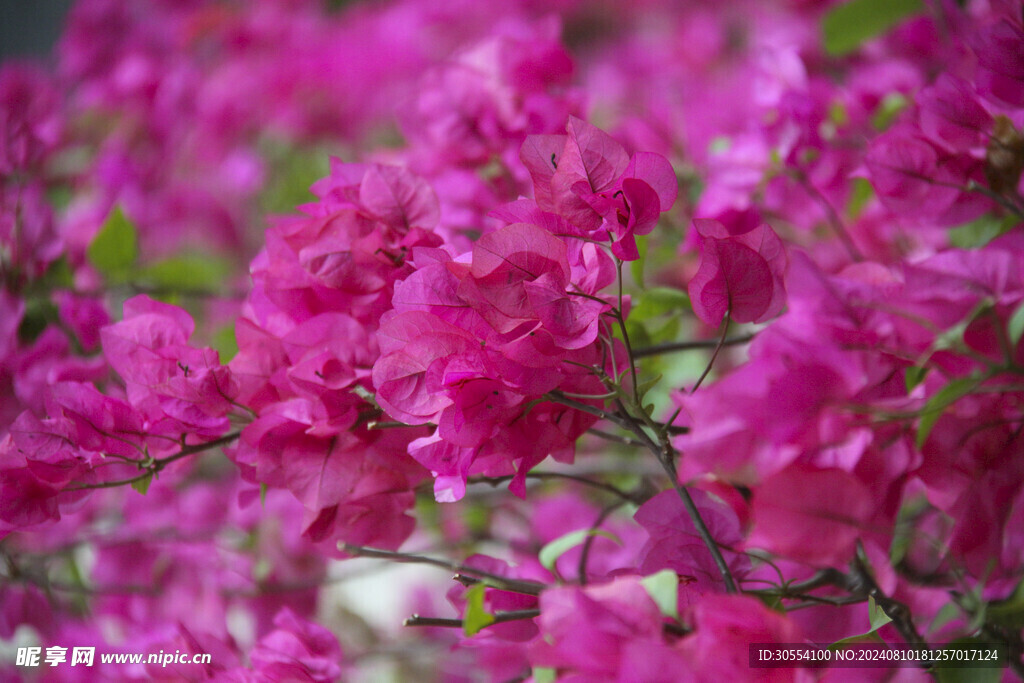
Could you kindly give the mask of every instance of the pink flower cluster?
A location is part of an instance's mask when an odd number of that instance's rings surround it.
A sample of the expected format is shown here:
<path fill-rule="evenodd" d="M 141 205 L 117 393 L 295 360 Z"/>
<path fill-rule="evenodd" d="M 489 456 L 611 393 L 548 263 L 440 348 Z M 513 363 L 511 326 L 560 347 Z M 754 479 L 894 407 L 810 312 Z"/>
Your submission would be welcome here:
<path fill-rule="evenodd" d="M 330 549 L 341 539 L 351 543 L 397 547 L 412 531 L 413 519 L 405 514 L 415 500 L 411 489 L 427 474 L 406 456 L 407 446 L 418 430 L 374 430 L 381 413 L 356 392 L 372 390 L 371 369 L 379 354 L 376 326 L 389 308 L 396 283 L 413 271 L 406 254 L 441 244 L 432 230 L 438 219 L 438 203 L 431 189 L 420 179 L 397 167 L 374 165 L 334 164 L 331 176 L 314 187 L 322 201 L 306 207 L 307 217 L 281 221 L 267 232 L 267 249 L 253 262 L 253 289 L 237 328 L 239 353 L 230 365 L 241 385 L 240 400 L 256 417 L 245 429 L 234 458 L 249 481 L 290 490 L 305 507 L 304 534 L 316 541 L 330 540 Z"/>
<path fill-rule="evenodd" d="M 529 137 L 524 144 L 523 161 L 533 175 L 535 201 L 523 199 L 497 211 L 495 216 L 507 224 L 482 236 L 468 253 L 455 256 L 442 249 L 417 248 L 411 253 L 415 271 L 395 288 L 393 312 L 382 317 L 379 337 L 381 357 L 374 365 L 373 378 L 379 404 L 390 415 L 410 424 L 436 424 L 434 434 L 411 443 L 410 454 L 435 474 L 437 500 L 452 501 L 462 499 L 468 474 L 505 475 L 514 464 L 513 493 L 524 496 L 526 471 L 549 455 L 571 463 L 575 442 L 595 420 L 544 398 L 554 390 L 586 395 L 604 393 L 601 383 L 581 368 L 602 362 L 597 343 L 602 314 L 612 306 L 601 298 L 601 291 L 615 281 L 615 264 L 595 243 L 611 242 L 613 253 L 634 242 L 633 234 L 649 232 L 661 211 L 669 208 L 675 198 L 674 176 L 666 160 L 656 155 L 626 155 L 620 145 L 594 127 L 572 117 L 567 135 Z"/>
<path fill-rule="evenodd" d="M 81 0 L 72 11 L 51 71 L 23 64 L 0 65 L 0 640 L 48 644 L 87 643 L 109 653 L 143 649 L 213 654 L 211 665 L 95 670 L 108 679 L 334 680 L 415 639 L 432 651 L 430 668 L 392 656 L 397 677 L 547 681 L 845 680 L 842 669 L 750 669 L 749 644 L 873 641 L 923 647 L 982 638 L 1007 646 L 1009 675 L 1023 675 L 1024 492 L 1024 29 L 1019 4 L 1006 0 L 928 3 L 929 11 L 892 7 L 892 21 L 850 44 L 844 12 L 864 11 L 867 1 L 694 3 L 382 2 Z M 445 567 L 458 582 L 447 592 L 391 585 L 417 608 L 402 642 L 334 618 L 350 609 L 325 585 L 342 577 L 360 556 Z"/>

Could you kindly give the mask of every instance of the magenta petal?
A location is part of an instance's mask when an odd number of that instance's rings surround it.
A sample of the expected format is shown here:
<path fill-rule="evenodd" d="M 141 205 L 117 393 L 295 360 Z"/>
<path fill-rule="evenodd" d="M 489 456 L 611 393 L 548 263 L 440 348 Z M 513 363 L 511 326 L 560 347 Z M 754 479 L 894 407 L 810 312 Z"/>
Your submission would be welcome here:
<path fill-rule="evenodd" d="M 667 567 L 682 576 L 692 577 L 699 593 L 724 590 L 724 582 L 711 555 L 688 515 L 676 490 L 668 490 L 660 493 L 642 505 L 633 517 L 651 536 L 641 552 L 640 571 L 644 574 L 651 574 Z M 739 547 L 742 537 L 739 521 L 734 511 L 722 501 L 699 489 L 691 489 L 691 495 L 713 538 L 725 549 Z M 734 578 L 740 580 L 752 568 L 749 558 L 740 553 L 724 550 L 724 554 Z"/>
<path fill-rule="evenodd" d="M 360 186 L 359 197 L 361 204 L 376 217 L 388 225 L 405 230 L 413 227 L 430 228 L 435 226 L 439 218 L 440 212 L 437 199 L 432 189 L 423 179 L 413 175 L 408 170 L 393 166 L 373 165 L 368 168 Z"/>
<path fill-rule="evenodd" d="M 752 506 L 754 528 L 747 542 L 748 547 L 762 547 L 785 557 L 819 566 L 843 566 L 852 556 L 856 539 L 867 530 L 867 524 L 875 505 L 871 491 L 853 475 L 838 469 L 817 470 L 793 466 L 768 478 L 756 489 Z"/>
<path fill-rule="evenodd" d="M 669 210 L 677 199 L 679 185 L 675 170 L 667 159 L 659 154 L 648 152 L 635 152 L 631 158 L 624 173 L 624 178 L 642 180 L 653 189 L 659 199 L 659 208 L 661 212 Z M 622 185 L 625 189 L 625 180 Z"/>
<path fill-rule="evenodd" d="M 621 145 L 605 132 L 590 124 L 575 117 L 570 117 L 567 127 L 568 136 L 555 176 L 570 176 L 577 180 L 586 180 L 591 192 L 599 192 L 608 188 L 622 175 L 629 163 L 629 158 Z"/>
<path fill-rule="evenodd" d="M 558 159 L 562 154 L 565 145 L 566 135 L 529 135 L 524 141 L 520 151 L 520 158 L 523 164 L 529 170 L 534 186 L 534 199 L 538 207 L 544 210 L 551 211 L 555 209 L 551 186 L 551 181 L 557 167 Z"/>
<path fill-rule="evenodd" d="M 722 225 L 716 221 L 695 221 L 695 225 L 701 234 L 704 249 L 698 270 L 688 286 L 695 315 L 709 324 L 718 326 L 728 310 L 732 319 L 739 322 L 762 322 L 776 316 L 785 305 L 784 273 L 786 266 L 786 254 L 781 241 L 770 227 L 763 225 L 749 232 L 729 237 Z"/>

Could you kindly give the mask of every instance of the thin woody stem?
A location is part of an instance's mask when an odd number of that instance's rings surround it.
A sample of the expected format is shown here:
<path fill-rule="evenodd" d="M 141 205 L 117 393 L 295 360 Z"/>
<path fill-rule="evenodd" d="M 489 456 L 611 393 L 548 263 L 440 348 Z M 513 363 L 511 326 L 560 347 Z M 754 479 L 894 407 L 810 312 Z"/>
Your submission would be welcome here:
<path fill-rule="evenodd" d="M 698 379 L 691 391 L 692 394 L 696 391 L 710 372 L 719 353 L 725 344 L 726 336 L 730 322 L 730 312 L 727 308 L 722 323 L 722 334 L 705 369 Z"/>
<path fill-rule="evenodd" d="M 594 533 L 603 525 L 607 518 L 623 505 L 627 501 L 623 500 L 619 500 L 603 509 L 595 521 L 591 526 L 583 545 L 577 569 L 577 577 L 580 585 L 587 585 L 587 568 L 591 551 L 596 534 Z"/>
<path fill-rule="evenodd" d="M 825 213 L 827 222 L 840 240 L 851 259 L 859 262 L 864 260 L 864 256 L 860 252 L 831 202 L 818 188 L 814 186 L 802 171 L 795 171 L 790 173 L 805 190 L 819 205 Z"/>
<path fill-rule="evenodd" d="M 430 617 L 423 617 L 417 614 L 413 614 L 403 622 L 403 626 L 418 627 L 436 627 L 461 628 L 465 625 L 462 620 L 458 619 Z M 540 616 L 540 609 L 529 609 L 527 610 L 520 610 L 497 612 L 493 615 L 494 619 L 488 626 L 496 624 L 519 620 L 533 619 Z"/>
<path fill-rule="evenodd" d="M 721 339 L 703 340 L 668 343 L 634 349 L 633 353 L 635 358 L 651 357 L 673 352 L 715 348 L 721 346 L 729 346 L 745 344 L 753 340 L 755 336 L 752 332 L 747 334 L 738 335 Z"/>
<path fill-rule="evenodd" d="M 568 398 L 562 391 L 552 391 L 545 395 L 546 398 L 552 401 L 581 411 L 609 421 L 627 430 L 631 429 L 627 421 L 623 419 L 620 415 L 606 411 L 600 408 Z"/>
<path fill-rule="evenodd" d="M 641 446 L 645 444 L 633 438 L 610 433 L 595 428 L 587 429 L 587 433 L 612 442 L 630 446 Z"/>
<path fill-rule="evenodd" d="M 633 352 L 623 314 L 623 288 L 622 267 L 623 263 L 620 259 L 616 259 L 618 288 L 618 307 L 615 313 L 616 318 L 617 318 L 629 360 L 630 366 L 632 391 L 632 395 L 636 401 L 640 401 L 639 390 L 638 375 L 635 362 L 635 356 Z"/>
<path fill-rule="evenodd" d="M 342 552 L 355 556 L 382 559 L 400 563 L 423 564 L 439 567 L 456 573 L 479 577 L 489 584 L 501 589 L 528 595 L 537 596 L 547 586 L 543 583 L 525 580 L 512 579 L 466 565 L 426 556 L 410 554 L 343 543 L 339 543 L 338 547 Z"/>
<path fill-rule="evenodd" d="M 525 475 L 528 479 L 542 480 L 549 479 L 558 479 L 574 481 L 583 485 L 610 493 L 625 501 L 639 504 L 643 502 L 639 497 L 615 486 L 604 482 L 594 480 L 581 476 L 557 472 L 530 472 Z M 498 477 L 472 477 L 467 480 L 467 484 L 480 483 L 496 486 L 514 479 L 512 474 Z"/>
<path fill-rule="evenodd" d="M 718 545 L 706 525 L 687 487 L 678 481 L 678 476 L 674 461 L 675 452 L 671 445 L 666 440 L 663 446 L 663 450 L 658 454 L 658 458 L 672 482 L 690 518 L 711 555 L 729 593 L 736 593 L 738 589 L 735 581 Z"/>
<path fill-rule="evenodd" d="M 240 432 L 234 432 L 209 442 L 187 446 L 183 446 L 179 452 L 166 457 L 154 460 L 147 464 L 143 461 L 138 461 L 138 466 L 145 471 L 136 476 L 124 479 L 72 486 L 65 488 L 63 492 L 117 487 L 127 485 L 132 485 L 158 473 L 174 462 L 189 456 L 214 448 L 226 445 L 239 437 Z"/>
<path fill-rule="evenodd" d="M 667 434 L 659 434 L 660 444 L 655 442 L 633 415 L 626 409 L 621 400 L 616 400 L 617 412 L 613 413 L 568 398 L 554 390 L 546 396 L 552 400 L 610 421 L 631 432 L 654 454 L 668 475 L 700 537 L 711 554 L 726 586 L 727 592 L 737 593 L 736 584 L 716 542 L 704 522 L 687 488 L 679 483 L 674 462 L 675 451 L 670 442 Z M 642 414 L 648 420 L 652 419 L 646 414 Z"/>

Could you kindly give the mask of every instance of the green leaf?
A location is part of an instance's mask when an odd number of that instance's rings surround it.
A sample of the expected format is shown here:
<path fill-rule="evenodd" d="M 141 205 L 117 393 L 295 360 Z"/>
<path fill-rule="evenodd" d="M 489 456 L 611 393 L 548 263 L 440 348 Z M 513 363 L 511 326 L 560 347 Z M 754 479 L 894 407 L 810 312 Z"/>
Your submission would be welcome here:
<path fill-rule="evenodd" d="M 235 331 L 235 324 L 233 322 L 218 329 L 211 340 L 212 347 L 218 352 L 220 361 L 223 365 L 227 363 L 239 352 Z"/>
<path fill-rule="evenodd" d="M 964 335 L 969 326 L 978 318 L 994 307 L 993 299 L 986 297 L 979 301 L 969 313 L 955 325 L 937 335 L 931 347 L 933 351 L 953 349 L 960 350 L 965 347 Z"/>
<path fill-rule="evenodd" d="M 57 306 L 47 298 L 34 298 L 27 299 L 23 316 L 17 331 L 18 340 L 26 345 L 34 342 L 50 324 L 59 320 L 59 314 Z"/>
<path fill-rule="evenodd" d="M 464 635 L 471 637 L 487 626 L 495 622 L 495 617 L 486 611 L 484 604 L 486 586 L 481 583 L 470 587 L 466 593 L 467 604 L 463 624 Z"/>
<path fill-rule="evenodd" d="M 915 523 L 916 519 L 931 507 L 925 497 L 919 495 L 903 503 L 898 512 L 889 553 L 890 564 L 896 566 L 903 560 L 909 548 L 917 528 Z"/>
<path fill-rule="evenodd" d="M 644 322 L 657 316 L 684 311 L 690 309 L 690 300 L 688 295 L 684 290 L 667 287 L 652 287 L 637 297 L 629 315 L 630 322 Z"/>
<path fill-rule="evenodd" d="M 1017 308 L 1011 316 L 1007 325 L 1007 332 L 1011 346 L 1016 347 L 1024 334 L 1024 301 Z"/>
<path fill-rule="evenodd" d="M 221 290 L 226 279 L 230 276 L 232 269 L 230 261 L 207 254 L 195 253 L 187 253 L 159 261 L 137 271 L 132 276 L 140 282 L 153 287 L 171 292 L 207 292 L 213 295 Z"/>
<path fill-rule="evenodd" d="M 765 606 L 774 611 L 784 614 L 786 613 L 785 605 L 783 603 L 780 595 L 768 593 L 753 593 L 752 595 L 763 603 Z"/>
<path fill-rule="evenodd" d="M 74 286 L 74 274 L 69 264 L 66 256 L 62 256 L 49 265 L 42 279 L 44 287 L 49 290 L 58 289 L 72 289 Z"/>
<path fill-rule="evenodd" d="M 873 113 L 872 122 L 873 127 L 878 131 L 885 131 L 893 124 L 900 113 L 909 106 L 909 101 L 902 93 L 894 92 L 886 95 L 882 100 Z"/>
<path fill-rule="evenodd" d="M 911 15 L 923 10 L 922 0 L 853 0 L 829 11 L 823 19 L 822 25 L 825 51 L 829 54 L 835 56 L 843 55 L 853 51 L 865 41 L 886 31 Z"/>
<path fill-rule="evenodd" d="M 584 543 L 588 537 L 597 535 L 606 537 L 621 545 L 620 539 L 612 533 L 598 529 L 581 529 L 566 534 L 548 543 L 541 549 L 538 558 L 542 566 L 552 573 L 557 574 L 555 566 L 558 559 L 569 550 Z"/>
<path fill-rule="evenodd" d="M 633 279 L 636 284 L 641 290 L 646 289 L 644 279 L 644 267 L 648 251 L 648 238 L 645 236 L 636 239 L 638 250 L 639 258 L 630 263 L 630 271 Z"/>
<path fill-rule="evenodd" d="M 928 367 L 910 366 L 905 370 L 905 384 L 908 394 L 923 381 L 926 376 L 928 371 Z"/>
<path fill-rule="evenodd" d="M 663 615 L 675 619 L 679 619 L 678 604 L 678 594 L 679 578 L 674 571 L 666 569 L 643 578 L 640 582 L 650 596 L 658 606 Z"/>
<path fill-rule="evenodd" d="M 708 152 L 712 155 L 718 155 L 728 151 L 732 145 L 732 139 L 728 136 L 721 135 L 716 137 L 711 140 L 708 146 Z"/>
<path fill-rule="evenodd" d="M 949 232 L 949 240 L 951 245 L 958 248 L 967 249 L 979 248 L 1013 228 L 1017 221 L 1011 216 L 999 218 L 989 213 L 967 223 L 953 228 Z"/>
<path fill-rule="evenodd" d="M 129 270 L 134 264 L 138 255 L 137 229 L 127 218 L 118 205 L 111 212 L 98 233 L 87 248 L 87 259 L 108 280 L 125 280 Z"/>
<path fill-rule="evenodd" d="M 929 633 L 934 633 L 940 629 L 945 625 L 958 618 L 963 614 L 963 611 L 956 603 L 948 603 L 938 610 L 929 628 Z"/>
<path fill-rule="evenodd" d="M 861 214 L 863 210 L 874 196 L 874 190 L 870 182 L 864 178 L 855 178 L 853 184 L 851 194 L 846 209 L 846 213 L 851 220 L 857 219 Z"/>
<path fill-rule="evenodd" d="M 258 583 L 265 581 L 270 577 L 274 570 L 274 566 L 267 557 L 259 557 L 253 565 L 252 570 L 252 578 Z"/>
<path fill-rule="evenodd" d="M 923 446 L 936 422 L 948 406 L 969 393 L 981 382 L 980 378 L 972 377 L 956 378 L 928 399 L 922 412 L 916 435 L 916 443 L 918 450 Z"/>
<path fill-rule="evenodd" d="M 868 597 L 868 612 L 870 628 L 867 632 L 839 640 L 829 645 L 829 649 L 837 649 L 845 645 L 860 642 L 867 639 L 872 640 L 878 639 L 876 633 L 879 628 L 891 622 L 891 618 L 877 605 L 873 597 Z"/>
<path fill-rule="evenodd" d="M 153 473 L 149 472 L 146 476 L 134 481 L 130 484 L 133 489 L 143 495 L 146 495 L 153 479 Z"/>
<path fill-rule="evenodd" d="M 491 509 L 488 505 L 470 503 L 463 507 L 460 517 L 461 522 L 468 528 L 473 537 L 483 538 L 489 534 L 491 519 Z"/>
<path fill-rule="evenodd" d="M 988 621 L 1018 631 L 1024 627 L 1024 581 L 1021 581 L 1010 596 L 1004 600 L 989 603 L 987 609 Z"/>
<path fill-rule="evenodd" d="M 532 678 L 535 683 L 554 683 L 557 679 L 557 671 L 555 668 L 541 667 L 534 667 L 532 670 Z"/>
<path fill-rule="evenodd" d="M 829 119 L 837 127 L 843 127 L 849 124 L 849 115 L 845 104 L 840 100 L 834 100 L 829 107 Z"/>
<path fill-rule="evenodd" d="M 687 200 L 690 206 L 696 206 L 698 203 L 705 189 L 705 181 L 700 176 L 696 176 L 685 178 L 680 180 L 681 187 L 685 190 Z"/>
<path fill-rule="evenodd" d="M 871 626 L 871 632 L 876 631 L 883 626 L 893 621 L 876 603 L 874 599 L 869 596 L 868 602 L 869 612 L 869 622 Z"/>
<path fill-rule="evenodd" d="M 644 396 L 662 380 L 663 375 L 659 374 L 656 376 L 639 383 L 637 388 L 638 392 L 637 400 L 642 400 Z"/>
<path fill-rule="evenodd" d="M 282 142 L 266 142 L 265 159 L 269 160 L 270 170 L 267 175 L 271 180 L 264 188 L 260 196 L 261 213 L 282 213 L 291 212 L 296 206 L 316 199 L 308 189 L 315 181 L 329 173 L 329 156 L 323 149 L 299 150 Z"/>

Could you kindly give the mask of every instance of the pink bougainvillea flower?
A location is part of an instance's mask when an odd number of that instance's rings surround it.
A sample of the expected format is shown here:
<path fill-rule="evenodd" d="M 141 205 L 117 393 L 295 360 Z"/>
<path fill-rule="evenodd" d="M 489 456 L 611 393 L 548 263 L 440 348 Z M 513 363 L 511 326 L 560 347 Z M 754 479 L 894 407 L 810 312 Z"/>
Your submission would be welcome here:
<path fill-rule="evenodd" d="M 912 216 L 920 220 L 938 217 L 955 202 L 960 192 L 957 186 L 961 184 L 951 165 L 951 160 L 932 143 L 922 137 L 910 126 L 898 126 L 873 140 L 864 161 L 872 184 L 885 207 L 899 215 Z"/>
<path fill-rule="evenodd" d="M 819 566 L 842 566 L 852 557 L 856 540 L 864 532 L 875 506 L 870 489 L 852 474 L 838 469 L 815 469 L 794 465 L 762 481 L 755 492 L 752 504 L 753 531 L 747 541 L 748 547 L 761 547 L 784 557 Z"/>
<path fill-rule="evenodd" d="M 537 566 L 528 565 L 515 567 L 501 560 L 483 554 L 474 554 L 462 562 L 465 566 L 507 578 L 542 582 L 549 578 L 546 571 Z M 485 592 L 484 603 L 488 612 L 537 609 L 538 597 L 489 587 Z M 528 642 L 538 634 L 538 628 L 534 620 L 518 620 L 506 623 L 493 625 L 487 629 L 488 635 L 504 640 L 516 642 Z M 462 615 L 466 611 L 465 586 L 457 585 L 449 589 L 446 598 Z"/>
<path fill-rule="evenodd" d="M 285 680 L 327 682 L 337 680 L 341 674 L 342 651 L 336 636 L 324 627 L 301 618 L 288 608 L 284 608 L 274 619 L 275 630 L 262 637 L 251 650 L 250 657 L 253 670 L 266 680 Z"/>
<path fill-rule="evenodd" d="M 660 493 L 643 504 L 633 517 L 651 536 L 641 552 L 639 568 L 643 574 L 652 574 L 662 569 L 672 569 L 681 577 L 686 596 L 690 599 L 708 592 L 724 590 L 724 581 L 711 555 L 686 511 L 677 492 L 673 489 Z M 692 489 L 691 494 L 704 521 L 716 542 L 723 547 L 727 563 L 734 578 L 738 580 L 750 570 L 751 564 L 748 556 L 727 550 L 739 547 L 742 537 L 739 521 L 734 511 L 722 501 L 699 489 Z M 685 593 L 681 587 L 680 597 Z"/>
<path fill-rule="evenodd" d="M 638 576 L 626 576 L 607 584 L 555 588 L 544 591 L 540 597 L 541 614 L 539 621 L 542 638 L 532 642 L 529 651 L 530 661 L 536 666 L 552 667 L 573 672 L 577 680 L 614 681 L 627 680 L 637 666 L 631 659 L 648 649 L 633 646 L 640 642 L 668 656 L 673 655 L 671 646 L 666 643 L 662 634 L 663 620 L 660 610 L 641 583 Z"/>
<path fill-rule="evenodd" d="M 55 84 L 55 79 L 39 67 L 15 63 L 4 63 L 0 71 L 0 147 L 0 173 L 7 175 L 19 170 L 23 171 L 33 169 L 58 147 L 64 123 L 60 108 L 61 96 Z"/>
<path fill-rule="evenodd" d="M 60 519 L 57 496 L 61 487 L 43 481 L 33 473 L 29 462 L 20 453 L 9 435 L 0 442 L 0 538 L 5 537 L 10 532 L 42 523 Z"/>
<path fill-rule="evenodd" d="M 688 286 L 694 312 L 702 320 L 711 325 L 719 325 L 727 313 L 736 322 L 763 322 L 779 314 L 786 303 L 786 293 L 783 279 L 787 264 L 787 255 L 782 242 L 771 228 L 763 224 L 748 232 L 731 235 L 723 224 L 716 220 L 696 219 L 693 224 L 701 239 L 702 251 L 699 269 Z"/>
<path fill-rule="evenodd" d="M 749 647 L 751 643 L 797 643 L 803 640 L 799 628 L 786 616 L 770 609 L 757 599 L 745 595 L 705 595 L 688 614 L 695 632 L 681 641 L 680 646 L 687 656 L 689 667 L 694 673 L 696 681 L 725 680 L 750 680 L 752 675 L 749 663 Z M 758 670 L 757 680 L 778 681 L 802 680 L 798 668 Z"/>
<path fill-rule="evenodd" d="M 951 74 L 942 73 L 931 86 L 921 91 L 916 99 L 919 106 L 919 119 L 922 131 L 930 138 L 937 140 L 955 149 L 969 149 L 978 145 L 983 140 L 982 135 L 992 126 L 992 117 L 982 106 L 970 85 L 965 81 Z"/>
<path fill-rule="evenodd" d="M 125 319 L 101 330 L 103 349 L 109 363 L 125 379 L 129 402 L 156 418 L 161 414 L 207 436 L 219 436 L 227 427 L 226 413 L 238 388 L 228 368 L 220 364 L 217 352 L 210 348 L 198 349 L 187 344 L 195 326 L 190 315 L 183 309 L 139 295 L 124 302 Z"/>
<path fill-rule="evenodd" d="M 570 274 L 564 242 L 540 228 L 527 224 L 513 224 L 484 236 L 473 246 L 472 263 L 468 276 L 461 279 L 459 296 L 479 312 L 498 333 L 510 332 L 523 323 L 536 318 L 526 287 L 528 283 L 544 282 L 567 298 L 565 290 Z"/>
<path fill-rule="evenodd" d="M 287 488 L 304 506 L 303 534 L 313 542 L 335 541 L 326 551 L 331 555 L 336 541 L 396 548 L 412 531 L 413 521 L 404 514 L 414 500 L 411 489 L 424 473 L 417 465 L 398 453 L 397 444 L 388 443 L 389 434 L 352 430 L 360 400 L 350 392 L 337 398 L 338 405 L 326 405 L 309 399 L 295 398 L 270 405 L 243 431 L 240 445 L 234 457 L 249 479 L 274 487 Z"/>
<path fill-rule="evenodd" d="M 1024 60 L 1020 57 L 1024 49 L 1024 30 L 1021 26 L 1019 12 L 1016 21 L 1005 18 L 977 32 L 971 42 L 978 59 L 977 79 L 979 90 L 985 96 L 1014 108 L 1024 107 Z"/>
<path fill-rule="evenodd" d="M 636 260 L 639 256 L 634 236 L 647 234 L 655 225 L 661 212 L 667 211 L 675 201 L 678 189 L 675 173 L 670 163 L 660 154 L 638 152 L 631 157 L 615 139 L 596 127 L 575 117 L 569 117 L 566 136 L 546 135 L 528 136 L 519 154 L 533 181 L 535 202 L 542 211 L 558 214 L 569 223 L 595 239 L 611 240 L 613 254 L 622 260 Z"/>
<path fill-rule="evenodd" d="M 440 383 L 445 375 L 444 369 L 453 357 L 469 355 L 479 351 L 479 343 L 468 333 L 428 313 L 411 311 L 388 317 L 381 326 L 380 337 L 382 356 L 374 366 L 373 377 L 378 402 L 389 414 L 410 424 L 424 424 L 439 419 L 441 411 L 453 402 Z"/>

